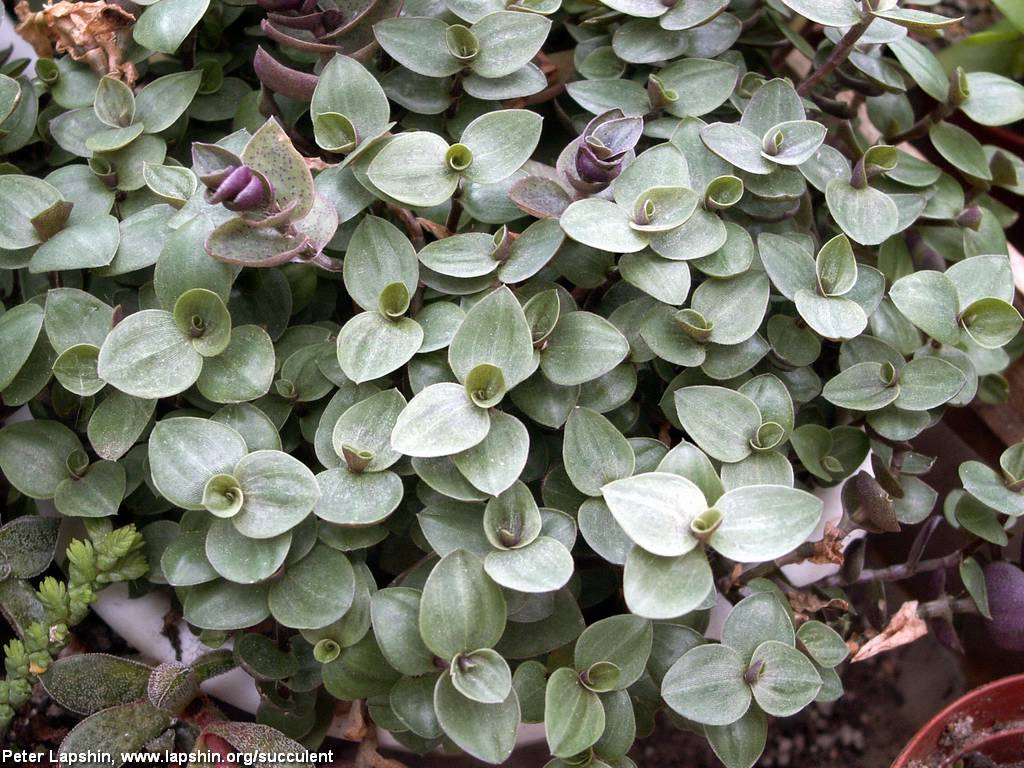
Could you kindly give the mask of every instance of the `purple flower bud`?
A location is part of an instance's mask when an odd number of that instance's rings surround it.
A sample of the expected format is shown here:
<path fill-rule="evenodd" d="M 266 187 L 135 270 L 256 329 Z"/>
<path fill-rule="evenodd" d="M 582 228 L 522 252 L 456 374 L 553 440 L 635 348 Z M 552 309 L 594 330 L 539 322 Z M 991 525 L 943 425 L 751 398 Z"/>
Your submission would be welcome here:
<path fill-rule="evenodd" d="M 1024 651 L 1024 571 L 1009 562 L 995 562 L 988 565 L 984 572 L 992 620 L 987 624 L 990 637 L 998 647 L 1011 651 Z"/>
<path fill-rule="evenodd" d="M 225 207 L 233 211 L 248 211 L 264 207 L 271 200 L 260 177 L 252 175 L 244 188 L 230 200 L 224 202 Z"/>
<path fill-rule="evenodd" d="M 581 144 L 577 153 L 575 165 L 577 174 L 582 181 L 593 183 L 605 183 L 609 182 L 618 176 L 621 166 L 619 162 L 609 163 L 603 162 L 595 156 L 590 147 L 585 144 Z"/>
<path fill-rule="evenodd" d="M 208 201 L 212 204 L 223 203 L 232 199 L 246 188 L 253 178 L 253 174 L 250 168 L 244 164 L 235 168 L 221 181 L 212 189 L 212 193 L 208 197 Z"/>

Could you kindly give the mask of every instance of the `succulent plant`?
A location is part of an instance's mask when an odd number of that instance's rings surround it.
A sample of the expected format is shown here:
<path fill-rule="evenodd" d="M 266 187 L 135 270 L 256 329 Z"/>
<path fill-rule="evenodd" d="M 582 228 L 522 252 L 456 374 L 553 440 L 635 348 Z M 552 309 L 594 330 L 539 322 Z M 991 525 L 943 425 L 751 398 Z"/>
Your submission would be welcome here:
<path fill-rule="evenodd" d="M 128 10 L 100 1 L 22 9 L 22 30 L 42 56 L 30 77 L 23 59 L 0 65 L 0 399 L 0 462 L 10 511 L 0 532 L 0 603 L 21 638 L 9 645 L 0 714 L 9 723 L 38 680 L 58 703 L 85 718 L 64 743 L 70 752 L 109 744 L 115 727 L 124 750 L 298 753 L 321 744 L 337 712 L 369 765 L 382 728 L 413 753 L 453 747 L 494 765 L 511 756 L 520 723 L 543 723 L 554 767 L 629 768 L 633 740 L 654 730 L 657 713 L 705 738 L 728 768 L 751 768 L 768 742 L 770 721 L 841 696 L 840 666 L 934 627 L 947 640 L 958 613 L 982 613 L 1000 647 L 1019 648 L 1020 570 L 998 558 L 1024 511 L 1024 446 L 1008 448 L 996 469 L 971 461 L 937 513 L 938 493 L 923 479 L 933 464 L 908 444 L 950 409 L 1007 397 L 1003 372 L 1024 348 L 1005 231 L 1017 217 L 1000 196 L 1024 193 L 1024 160 L 967 130 L 1024 120 L 1024 86 L 997 74 L 945 70 L 925 43 L 953 20 L 888 0 L 609 0 L 272 1 L 158 0 Z M 148 665 L 98 654 L 52 659 L 105 584 L 171 592 L 189 628 L 213 651 L 196 661 Z M 257 723 L 229 723 L 197 691 L 199 682 L 238 666 L 261 694 Z M 860 535 L 903 529 L 917 532 L 907 562 L 867 568 Z M 889 613 L 884 583 L 932 571 L 934 599 Z M 34 589 L 55 551 L 58 522 L 79 527 L 66 586 L 50 576 Z M 941 557 L 922 557 L 939 524 L 960 530 L 959 548 Z M 833 566 L 812 585 L 792 576 L 802 562 Z M 823 490 L 840 487 L 840 509 L 824 514 Z M 730 608 L 722 626 L 710 625 L 713 606 Z"/>

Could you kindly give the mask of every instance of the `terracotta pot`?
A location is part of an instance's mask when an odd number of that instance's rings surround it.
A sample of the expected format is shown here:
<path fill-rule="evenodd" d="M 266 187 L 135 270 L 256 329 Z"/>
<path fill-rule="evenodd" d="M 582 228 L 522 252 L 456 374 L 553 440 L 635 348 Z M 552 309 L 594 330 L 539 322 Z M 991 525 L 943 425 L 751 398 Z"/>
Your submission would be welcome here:
<path fill-rule="evenodd" d="M 979 753 L 998 763 L 1011 763 L 1024 760 L 1024 674 L 1004 678 L 975 689 L 945 708 L 920 729 L 892 764 L 891 768 L 910 768 L 917 765 L 923 768 L 951 768 L 957 760 L 970 753 Z"/>

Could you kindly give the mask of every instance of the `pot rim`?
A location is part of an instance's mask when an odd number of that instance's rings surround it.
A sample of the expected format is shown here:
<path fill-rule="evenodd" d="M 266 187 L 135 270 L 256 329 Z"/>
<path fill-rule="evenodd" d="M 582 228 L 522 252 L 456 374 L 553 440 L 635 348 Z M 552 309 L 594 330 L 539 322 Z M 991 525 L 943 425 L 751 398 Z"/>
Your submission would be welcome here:
<path fill-rule="evenodd" d="M 974 727 L 980 731 L 990 731 L 997 724 L 1015 720 L 1024 722 L 1024 674 L 1017 674 L 988 683 L 970 691 L 941 710 L 919 729 L 892 763 L 891 768 L 908 768 L 913 761 L 927 760 L 934 756 L 939 746 L 939 741 L 950 723 L 963 715 L 975 718 Z M 950 754 L 940 765 L 945 766 L 968 750 L 984 746 L 985 742 L 984 738 L 978 740 L 969 740 Z M 1024 735 L 1024 729 L 1014 728 L 1014 732 L 1020 731 Z"/>

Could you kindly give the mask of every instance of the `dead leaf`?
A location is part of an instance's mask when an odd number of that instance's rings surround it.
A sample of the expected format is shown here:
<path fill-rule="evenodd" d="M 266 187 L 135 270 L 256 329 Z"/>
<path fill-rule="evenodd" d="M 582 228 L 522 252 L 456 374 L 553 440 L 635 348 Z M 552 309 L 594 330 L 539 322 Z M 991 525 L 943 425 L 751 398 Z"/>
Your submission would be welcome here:
<path fill-rule="evenodd" d="M 126 50 L 131 41 L 131 27 L 135 20 L 133 15 L 119 6 L 98 0 L 91 2 L 69 2 L 65 0 L 46 5 L 38 12 L 32 11 L 27 0 L 20 0 L 15 9 L 19 21 L 16 30 L 21 37 L 30 43 L 40 57 L 52 58 L 55 49 L 57 53 L 67 53 L 76 61 L 84 62 L 100 76 L 112 74 L 132 86 L 138 75 L 135 65 L 126 57 Z"/>
<path fill-rule="evenodd" d="M 843 542 L 847 533 L 830 522 L 826 527 L 822 539 L 815 543 L 814 552 L 809 559 L 811 563 L 822 564 L 835 564 L 840 565 L 844 563 Z"/>
<path fill-rule="evenodd" d="M 807 618 L 824 609 L 833 609 L 845 612 L 849 610 L 849 605 L 847 601 L 837 598 L 822 598 L 810 591 L 793 591 L 787 593 L 786 597 L 795 612 Z"/>
<path fill-rule="evenodd" d="M 927 623 L 917 613 L 918 601 L 908 601 L 902 605 L 898 612 L 893 616 L 883 631 L 863 645 L 851 660 L 857 662 L 862 661 L 876 655 L 913 642 L 928 633 Z"/>
<path fill-rule="evenodd" d="M 335 164 L 328 163 L 320 158 L 316 157 L 302 157 L 308 169 L 312 172 L 316 172 L 318 173 L 334 166 Z"/>

